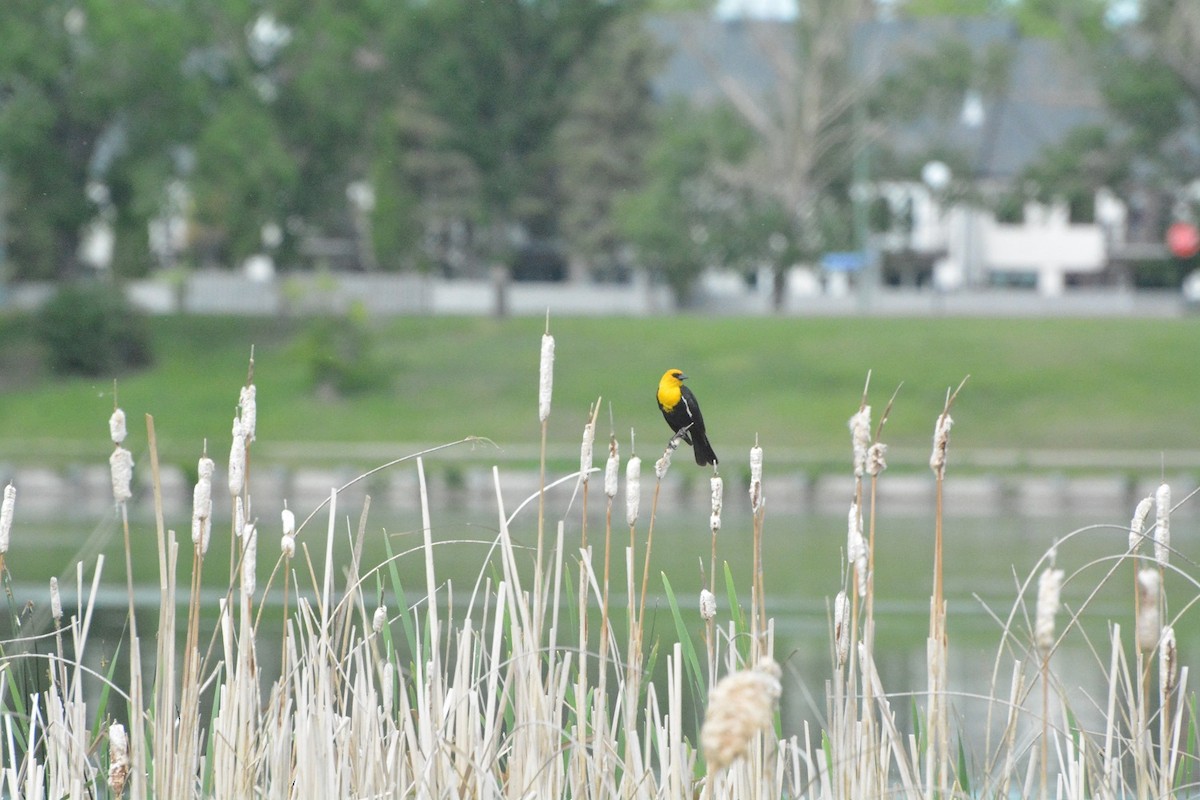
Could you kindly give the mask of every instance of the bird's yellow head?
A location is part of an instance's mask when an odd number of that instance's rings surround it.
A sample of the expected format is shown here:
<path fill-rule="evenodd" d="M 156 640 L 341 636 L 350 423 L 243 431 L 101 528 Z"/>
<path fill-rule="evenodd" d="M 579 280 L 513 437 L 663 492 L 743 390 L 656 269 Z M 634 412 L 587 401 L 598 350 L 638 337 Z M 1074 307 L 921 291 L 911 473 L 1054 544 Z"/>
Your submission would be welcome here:
<path fill-rule="evenodd" d="M 687 377 L 681 370 L 673 368 L 666 371 L 660 380 L 660 387 L 669 388 L 678 388 Z"/>
<path fill-rule="evenodd" d="M 668 369 L 661 378 L 658 387 L 657 398 L 660 406 L 668 410 L 674 407 L 680 400 L 682 383 L 687 377 L 680 369 Z"/>

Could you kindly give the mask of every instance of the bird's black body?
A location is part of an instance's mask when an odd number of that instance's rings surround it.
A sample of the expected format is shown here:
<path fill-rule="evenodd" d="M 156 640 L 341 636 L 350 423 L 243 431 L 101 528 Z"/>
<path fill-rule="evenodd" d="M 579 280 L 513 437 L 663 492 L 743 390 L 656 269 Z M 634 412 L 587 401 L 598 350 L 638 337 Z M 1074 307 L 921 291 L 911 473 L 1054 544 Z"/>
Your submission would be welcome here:
<path fill-rule="evenodd" d="M 718 459 L 708 439 L 704 420 L 695 396 L 682 382 L 687 377 L 677 370 L 670 370 L 663 376 L 657 395 L 658 404 L 667 423 L 675 433 L 683 431 L 681 438 L 693 447 L 696 463 L 703 466 L 718 463 Z"/>

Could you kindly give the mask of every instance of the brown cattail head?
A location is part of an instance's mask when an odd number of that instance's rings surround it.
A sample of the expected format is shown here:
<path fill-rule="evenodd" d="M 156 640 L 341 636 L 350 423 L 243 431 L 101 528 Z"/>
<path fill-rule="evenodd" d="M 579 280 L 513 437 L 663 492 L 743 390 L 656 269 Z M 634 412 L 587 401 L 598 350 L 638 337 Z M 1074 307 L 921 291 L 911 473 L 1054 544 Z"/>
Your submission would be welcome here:
<path fill-rule="evenodd" d="M 712 689 L 700 737 L 704 754 L 710 773 L 722 769 L 744 754 L 757 734 L 772 727 L 775 708 L 781 693 L 781 669 L 771 657 L 764 657 L 751 669 L 742 670 L 725 677 Z"/>

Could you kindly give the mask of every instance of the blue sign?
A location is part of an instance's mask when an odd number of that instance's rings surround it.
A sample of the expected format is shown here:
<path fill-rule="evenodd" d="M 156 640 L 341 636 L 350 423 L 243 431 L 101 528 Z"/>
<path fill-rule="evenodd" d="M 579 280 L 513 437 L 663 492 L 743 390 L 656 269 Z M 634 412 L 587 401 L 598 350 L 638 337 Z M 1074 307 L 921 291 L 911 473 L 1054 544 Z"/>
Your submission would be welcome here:
<path fill-rule="evenodd" d="M 823 270 L 833 272 L 856 272 L 863 271 L 867 264 L 867 254 L 862 251 L 837 251 L 825 253 L 821 258 L 820 264 Z"/>

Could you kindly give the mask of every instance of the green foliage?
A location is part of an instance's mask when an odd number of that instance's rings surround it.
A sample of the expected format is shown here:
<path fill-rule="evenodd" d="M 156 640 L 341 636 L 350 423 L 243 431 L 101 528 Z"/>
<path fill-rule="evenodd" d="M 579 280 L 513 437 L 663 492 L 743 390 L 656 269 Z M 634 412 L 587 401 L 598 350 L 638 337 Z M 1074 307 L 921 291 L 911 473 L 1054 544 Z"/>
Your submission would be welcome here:
<path fill-rule="evenodd" d="M 313 387 L 320 394 L 332 394 L 342 397 L 365 393 L 386 387 L 389 381 L 387 371 L 376 352 L 375 337 L 361 307 L 357 306 L 344 316 L 313 317 L 302 340 L 302 347 Z"/>
<path fill-rule="evenodd" d="M 56 373 L 66 375 L 102 376 L 113 374 L 128 368 L 145 367 L 153 362 L 150 332 L 143 315 L 130 306 L 122 291 L 112 284 L 95 282 L 79 282 L 63 285 L 40 311 L 36 323 L 37 337 L 46 346 L 49 366 Z"/>

